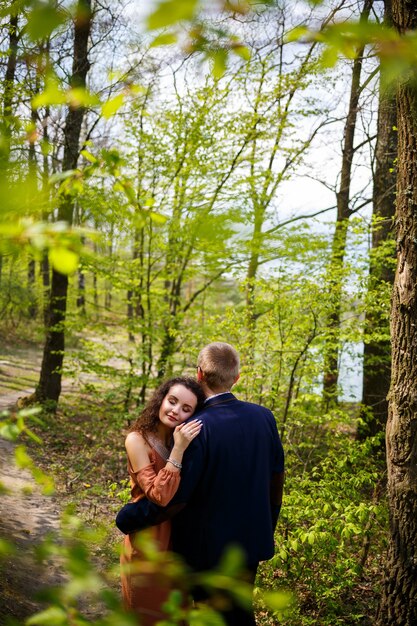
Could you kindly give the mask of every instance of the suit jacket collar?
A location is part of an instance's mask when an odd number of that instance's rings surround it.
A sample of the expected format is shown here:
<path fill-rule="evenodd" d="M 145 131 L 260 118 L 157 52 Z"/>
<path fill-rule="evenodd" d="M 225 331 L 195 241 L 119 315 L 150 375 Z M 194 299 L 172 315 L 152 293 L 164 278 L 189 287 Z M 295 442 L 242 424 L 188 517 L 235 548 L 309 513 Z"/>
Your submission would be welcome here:
<path fill-rule="evenodd" d="M 205 403 L 204 404 L 204 408 L 205 408 L 230 402 L 234 400 L 236 400 L 236 398 L 230 391 L 219 396 L 217 396 L 207 399 Z"/>

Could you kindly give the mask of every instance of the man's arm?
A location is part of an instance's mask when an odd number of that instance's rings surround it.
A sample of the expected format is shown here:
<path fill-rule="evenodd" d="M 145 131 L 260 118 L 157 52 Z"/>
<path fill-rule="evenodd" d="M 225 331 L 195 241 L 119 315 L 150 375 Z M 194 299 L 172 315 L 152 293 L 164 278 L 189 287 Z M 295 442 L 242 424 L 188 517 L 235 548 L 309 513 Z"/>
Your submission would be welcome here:
<path fill-rule="evenodd" d="M 147 499 L 148 498 L 143 498 L 140 500 L 135 502 L 131 502 L 123 506 L 121 510 L 117 514 L 115 522 L 117 527 L 125 534 L 129 534 L 133 532 L 147 528 L 160 522 L 158 521 L 160 516 L 164 511 L 164 507 L 160 507 Z"/>

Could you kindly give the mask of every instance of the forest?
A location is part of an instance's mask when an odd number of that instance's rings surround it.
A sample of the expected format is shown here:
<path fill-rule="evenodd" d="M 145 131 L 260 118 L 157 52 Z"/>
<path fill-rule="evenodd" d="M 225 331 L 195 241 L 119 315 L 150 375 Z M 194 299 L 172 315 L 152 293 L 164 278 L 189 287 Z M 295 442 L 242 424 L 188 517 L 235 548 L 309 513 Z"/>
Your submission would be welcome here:
<path fill-rule="evenodd" d="M 124 438 L 153 390 L 168 376 L 195 375 L 199 350 L 210 341 L 227 341 L 241 353 L 241 376 L 232 391 L 238 398 L 268 407 L 274 414 L 286 456 L 284 498 L 276 532 L 274 558 L 260 564 L 254 592 L 257 626 L 417 626 L 417 5 L 407 0 L 3 0 L 0 7 L 0 413 L 0 624 L 133 626 L 137 621 L 121 607 L 119 553 L 122 538 L 114 523 L 115 514 L 130 498 Z M 174 584 L 161 625 L 217 626 L 225 623 L 215 610 L 184 606 L 175 589 L 189 586 L 187 570 L 149 542 L 142 546 L 155 571 L 167 571 Z M 208 573 L 205 582 L 211 589 L 231 589 L 244 603 L 248 590 L 233 583 L 240 557 L 230 549 L 217 572 Z"/>

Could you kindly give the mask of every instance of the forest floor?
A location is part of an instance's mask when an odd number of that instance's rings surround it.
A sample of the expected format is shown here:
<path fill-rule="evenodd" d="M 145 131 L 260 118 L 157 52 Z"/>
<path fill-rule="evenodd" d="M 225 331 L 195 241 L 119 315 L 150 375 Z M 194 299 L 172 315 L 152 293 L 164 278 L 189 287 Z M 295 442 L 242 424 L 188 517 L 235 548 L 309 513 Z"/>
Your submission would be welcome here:
<path fill-rule="evenodd" d="M 22 619 L 42 608 L 34 599 L 43 588 L 63 584 L 63 575 L 59 560 L 49 561 L 46 567 L 41 567 L 33 557 L 33 548 L 38 545 L 49 535 L 56 535 L 59 529 L 60 505 L 56 496 L 44 496 L 29 470 L 18 468 L 14 459 L 15 443 L 0 438 L 1 463 L 0 468 L 0 483 L 7 492 L 2 494 L 0 502 L 0 536 L 14 544 L 14 552 L 5 557 L 0 573 L 0 586 L 1 600 L 0 611 L 0 623 L 5 624 L 8 618 Z M 8 397 L 3 396 L 2 404 Z"/>
<path fill-rule="evenodd" d="M 41 609 L 42 604 L 34 599 L 41 593 L 42 588 L 63 584 L 64 576 L 59 559 L 51 560 L 42 568 L 33 556 L 34 550 L 48 535 L 57 536 L 60 524 L 60 505 L 58 497 L 44 495 L 29 469 L 18 467 L 15 460 L 16 443 L 0 438 L 1 463 L 0 468 L 0 484 L 2 488 L 2 496 L 0 500 L 0 536 L 11 542 L 14 547 L 13 553 L 5 556 L 0 573 L 0 591 L 2 600 L 0 608 L 0 623 L 4 624 L 13 617 L 20 620 Z M 0 411 L 14 410 L 19 399 L 29 395 L 34 391 L 41 361 L 41 353 L 38 346 L 24 342 L 3 346 L 0 363 Z"/>

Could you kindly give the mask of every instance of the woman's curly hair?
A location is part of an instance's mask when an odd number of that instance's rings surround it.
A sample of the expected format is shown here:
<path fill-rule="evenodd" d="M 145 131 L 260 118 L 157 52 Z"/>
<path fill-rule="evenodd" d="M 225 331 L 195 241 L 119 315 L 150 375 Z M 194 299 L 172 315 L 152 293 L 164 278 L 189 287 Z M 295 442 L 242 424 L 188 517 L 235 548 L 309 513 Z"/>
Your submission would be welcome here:
<path fill-rule="evenodd" d="M 162 404 L 163 400 L 173 386 L 178 384 L 183 386 L 192 392 L 197 397 L 197 402 L 196 411 L 200 409 L 204 403 L 205 397 L 204 393 L 200 385 L 193 377 L 175 377 L 167 380 L 160 385 L 153 393 L 140 415 L 130 427 L 129 432 L 140 432 L 143 436 L 147 433 L 156 432 L 159 422 L 159 411 Z"/>

